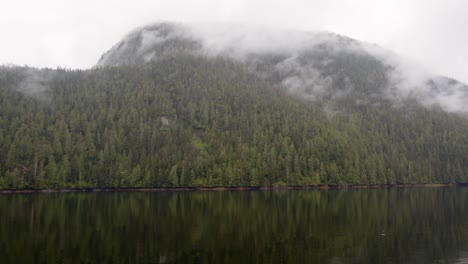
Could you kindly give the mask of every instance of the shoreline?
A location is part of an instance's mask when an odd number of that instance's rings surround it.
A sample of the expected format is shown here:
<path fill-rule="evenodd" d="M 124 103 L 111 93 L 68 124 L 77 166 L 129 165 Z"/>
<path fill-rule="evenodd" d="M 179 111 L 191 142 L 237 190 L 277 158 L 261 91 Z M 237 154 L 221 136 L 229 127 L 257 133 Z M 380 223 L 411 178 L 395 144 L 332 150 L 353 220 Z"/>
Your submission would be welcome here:
<path fill-rule="evenodd" d="M 432 184 L 406 184 L 384 185 L 348 185 L 344 186 L 332 185 L 306 186 L 272 186 L 250 187 L 183 187 L 177 188 L 169 187 L 149 188 L 145 187 L 139 188 L 74 188 L 52 189 L 0 189 L 0 194 L 12 194 L 45 193 L 88 193 L 111 192 L 189 192 L 224 191 L 277 191 L 300 190 L 338 190 L 373 189 L 406 188 L 429 188 L 452 187 L 463 187 L 468 186 L 467 184 L 448 183 L 449 184 L 437 183 Z"/>

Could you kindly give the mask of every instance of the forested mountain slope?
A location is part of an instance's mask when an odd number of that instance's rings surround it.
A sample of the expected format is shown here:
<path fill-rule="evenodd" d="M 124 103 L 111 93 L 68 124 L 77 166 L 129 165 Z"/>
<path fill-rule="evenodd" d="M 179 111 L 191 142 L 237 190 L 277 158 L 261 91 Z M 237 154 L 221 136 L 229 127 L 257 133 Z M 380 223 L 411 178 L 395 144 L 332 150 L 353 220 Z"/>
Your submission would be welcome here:
<path fill-rule="evenodd" d="M 361 104 L 383 99 L 390 100 L 397 104 L 410 98 L 427 107 L 437 106 L 447 111 L 468 114 L 468 86 L 452 79 L 435 74 L 412 62 L 378 46 L 328 32 L 305 32 L 238 25 L 184 24 L 165 22 L 145 26 L 132 31 L 101 57 L 98 66 L 134 65 L 162 59 L 167 56 L 184 53 L 211 58 L 221 57 L 247 65 L 247 70 L 271 84 L 278 85 L 289 94 L 315 102 L 345 100 L 353 104 Z M 370 94 L 370 101 L 363 100 Z"/>
<path fill-rule="evenodd" d="M 241 60 L 220 54 L 212 55 L 194 52 L 195 42 L 183 42 L 191 48 L 169 49 L 148 60 L 113 64 L 89 70 L 45 70 L 17 67 L 0 67 L 0 188 L 133 187 L 238 186 L 384 184 L 468 182 L 468 121 L 461 108 L 454 113 L 442 105 L 419 101 L 417 89 L 396 99 L 395 85 L 387 73 L 393 68 L 372 57 L 345 52 L 320 58 L 317 52 L 300 53 L 291 65 L 285 66 L 283 58 L 276 53 L 251 54 Z M 438 94 L 451 90 L 463 91 L 463 85 L 448 79 L 435 79 L 427 85 Z M 309 82 L 313 65 L 324 60 L 318 74 L 331 73 L 326 77 Z M 282 61 L 284 68 L 278 67 L 278 61 Z"/>

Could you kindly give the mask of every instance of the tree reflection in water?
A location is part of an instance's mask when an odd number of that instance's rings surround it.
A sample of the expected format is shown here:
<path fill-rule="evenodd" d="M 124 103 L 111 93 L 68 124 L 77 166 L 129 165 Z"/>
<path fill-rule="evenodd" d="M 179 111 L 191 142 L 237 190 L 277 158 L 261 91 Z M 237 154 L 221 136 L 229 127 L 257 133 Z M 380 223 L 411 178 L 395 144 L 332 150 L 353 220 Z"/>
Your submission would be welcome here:
<path fill-rule="evenodd" d="M 460 263 L 467 259 L 468 239 L 468 188 L 418 188 L 414 189 L 397 189 L 310 191 L 179 192 L 137 193 L 110 193 L 16 194 L 0 196 L 0 259 L 2 263 L 37 263 L 100 262 L 125 263 L 132 262 L 155 263 L 393 263 Z"/>

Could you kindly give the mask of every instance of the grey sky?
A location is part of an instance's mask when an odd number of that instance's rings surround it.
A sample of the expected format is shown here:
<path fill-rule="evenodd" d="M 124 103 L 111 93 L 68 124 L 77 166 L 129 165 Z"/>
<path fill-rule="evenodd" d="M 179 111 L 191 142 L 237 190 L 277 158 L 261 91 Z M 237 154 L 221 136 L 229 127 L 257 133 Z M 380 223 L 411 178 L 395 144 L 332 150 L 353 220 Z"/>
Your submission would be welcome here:
<path fill-rule="evenodd" d="M 317 30 L 326 30 L 380 45 L 414 61 L 434 72 L 446 75 L 468 83 L 468 17 L 466 13 L 468 9 L 468 0 L 395 0 L 381 1 L 363 0 L 359 1 L 345 0 L 318 1 L 314 0 L 202 0 L 198 1 L 180 0 L 155 1 L 145 0 L 119 1 L 102 0 L 98 1 L 83 0 L 79 1 L 63 0 L 14 0 L 3 4 L 0 13 L 0 33 L 2 37 L 0 44 L 0 64 L 9 63 L 42 67 L 88 68 L 93 66 L 101 55 L 133 28 L 149 23 L 164 20 L 183 22 L 198 22 L 202 21 L 261 25 L 310 31 Z"/>

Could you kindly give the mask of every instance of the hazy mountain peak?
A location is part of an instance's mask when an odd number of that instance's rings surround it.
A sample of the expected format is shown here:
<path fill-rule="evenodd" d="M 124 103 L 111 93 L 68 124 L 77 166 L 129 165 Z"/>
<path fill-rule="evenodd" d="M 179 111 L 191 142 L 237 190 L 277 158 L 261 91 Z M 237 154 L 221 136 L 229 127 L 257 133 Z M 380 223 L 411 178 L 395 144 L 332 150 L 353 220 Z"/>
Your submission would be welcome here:
<path fill-rule="evenodd" d="M 291 93 L 313 101 L 334 100 L 342 98 L 353 98 L 357 102 L 362 102 L 363 97 L 377 98 L 399 102 L 409 97 L 417 99 L 421 104 L 428 106 L 438 105 L 446 110 L 454 112 L 468 112 L 468 87 L 456 81 L 435 75 L 421 67 L 402 58 L 390 51 L 377 46 L 328 32 L 305 32 L 290 30 L 266 28 L 255 26 L 204 23 L 188 24 L 163 22 L 145 26 L 134 30 L 128 34 L 116 45 L 102 56 L 97 66 L 112 66 L 126 64 L 137 64 L 159 59 L 172 54 L 187 53 L 198 56 L 222 56 L 246 64 L 250 70 L 267 80 L 278 84 Z"/>
<path fill-rule="evenodd" d="M 163 55 L 167 52 L 178 52 L 182 49 L 193 52 L 199 52 L 205 55 L 226 55 L 231 57 L 242 58 L 250 54 L 293 54 L 316 47 L 331 49 L 356 48 L 359 43 L 349 38 L 326 32 L 305 32 L 240 25 L 199 23 L 190 25 L 177 23 L 163 22 L 149 25 L 133 30 L 110 50 L 102 56 L 97 66 L 106 66 L 137 63 L 150 60 Z"/>

